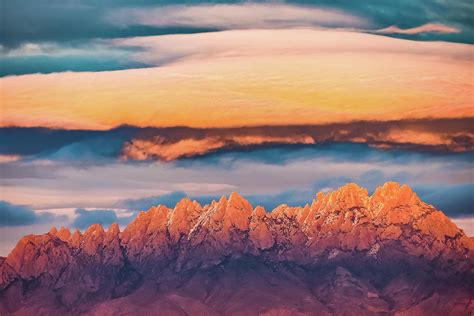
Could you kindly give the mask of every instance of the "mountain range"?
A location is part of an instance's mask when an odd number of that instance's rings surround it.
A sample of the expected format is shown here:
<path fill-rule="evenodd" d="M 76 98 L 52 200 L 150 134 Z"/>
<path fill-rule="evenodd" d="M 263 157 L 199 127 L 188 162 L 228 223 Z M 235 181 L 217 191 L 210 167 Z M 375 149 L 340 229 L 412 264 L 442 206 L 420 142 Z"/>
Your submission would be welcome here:
<path fill-rule="evenodd" d="M 92 225 L 84 232 L 52 228 L 48 234 L 24 236 L 7 257 L 0 259 L 0 314 L 5 315 L 133 315 L 137 314 L 150 315 L 471 315 L 474 310 L 474 239 L 470 238 L 439 210 L 423 202 L 408 186 L 389 181 L 369 195 L 367 190 L 351 182 L 333 192 L 318 193 L 310 204 L 299 207 L 281 205 L 269 212 L 260 206 L 254 207 L 237 192 L 204 206 L 187 198 L 180 201 L 173 209 L 160 205 L 141 212 L 122 232 L 117 224 L 113 224 L 106 230 L 98 224 Z"/>

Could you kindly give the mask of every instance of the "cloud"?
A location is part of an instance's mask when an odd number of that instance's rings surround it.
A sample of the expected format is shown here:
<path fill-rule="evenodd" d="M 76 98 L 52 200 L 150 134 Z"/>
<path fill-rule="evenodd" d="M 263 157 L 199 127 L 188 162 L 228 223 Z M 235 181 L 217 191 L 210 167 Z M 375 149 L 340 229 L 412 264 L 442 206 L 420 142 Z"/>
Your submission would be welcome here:
<path fill-rule="evenodd" d="M 8 127 L 4 128 L 0 128 L 0 155 L 13 156 L 22 156 L 23 159 L 33 156 L 36 160 L 45 159 L 85 162 L 92 162 L 91 160 L 98 160 L 108 158 L 114 158 L 118 157 L 122 149 L 124 143 L 132 138 L 137 132 L 138 128 L 128 127 L 123 127 L 106 131 L 84 130 L 72 130 L 41 128 L 31 128 Z"/>
<path fill-rule="evenodd" d="M 126 216 L 118 217 L 115 210 L 88 210 L 79 208 L 74 211 L 76 216 L 70 226 L 81 229 L 87 229 L 90 225 L 95 224 L 99 224 L 106 227 L 113 223 L 117 223 L 123 225 L 127 224 L 133 220 L 133 216 Z"/>
<path fill-rule="evenodd" d="M 109 21 L 118 25 L 172 26 L 192 27 L 206 27 L 222 29 L 276 28 L 283 27 L 306 26 L 345 27 L 358 27 L 367 26 L 369 22 L 356 16 L 333 9 L 277 3 L 256 3 L 249 2 L 237 4 L 207 4 L 184 6 L 186 5 L 177 5 L 148 8 L 121 9 L 111 12 L 108 16 Z"/>
<path fill-rule="evenodd" d="M 313 191 L 336 186 L 349 179 L 368 187 L 372 184 L 392 180 L 404 181 L 414 187 L 426 186 L 434 183 L 452 185 L 472 182 L 472 149 L 468 150 L 472 143 L 471 139 L 458 135 L 472 133 L 472 119 L 410 120 L 383 122 L 357 122 L 309 126 L 262 126 L 258 127 L 198 129 L 182 127 L 166 128 L 146 128 L 126 127 L 105 131 L 86 131 L 44 130 L 15 128 L 16 132 L 12 134 L 7 130 L 0 130 L 0 147 L 9 155 L 21 150 L 22 160 L 0 164 L 1 198 L 15 204 L 28 205 L 34 209 L 75 208 L 99 208 L 104 210 L 118 208 L 146 208 L 137 204 L 125 206 L 116 205 L 119 200 L 148 198 L 178 191 L 185 192 L 168 198 L 173 202 L 184 194 L 192 196 L 214 196 L 234 191 L 249 195 L 274 194 L 288 190 L 308 190 Z M 159 160 L 143 161 L 128 160 L 124 161 L 118 159 L 125 142 L 134 139 L 153 140 L 157 135 L 165 138 L 167 143 L 172 144 L 184 139 L 211 139 L 217 137 L 229 140 L 228 147 L 208 151 L 204 154 L 165 162 Z M 384 135 L 393 129 L 399 131 L 413 131 L 438 135 L 455 135 L 457 143 L 453 148 L 438 145 L 414 144 L 411 139 L 403 139 L 396 143 L 393 138 L 387 142 Z M 313 137 L 315 144 L 264 144 L 248 146 L 230 142 L 233 138 L 254 140 L 256 135 L 274 138 L 303 136 Z M 17 145 L 2 135 L 20 135 Z M 466 152 L 457 152 L 460 145 L 465 147 Z M 328 179 L 340 179 L 339 183 L 331 183 Z M 367 141 L 358 143 L 349 140 L 354 139 Z M 384 144 L 389 148 L 380 149 L 380 144 Z"/>
<path fill-rule="evenodd" d="M 209 33 L 138 37 L 133 37 L 110 40 L 110 42 L 118 47 L 135 48 L 136 52 L 129 55 L 137 62 L 160 66 L 175 62 L 216 59 L 221 58 L 230 58 L 264 56 L 268 58 L 278 56 L 294 56 L 315 55 L 322 56 L 326 53 L 343 54 L 347 52 L 355 53 L 371 53 L 423 55 L 434 55 L 445 58 L 459 58 L 472 60 L 472 46 L 441 42 L 433 43 L 423 43 L 407 41 L 403 41 L 372 34 L 367 34 L 362 31 L 332 30 L 325 30 L 310 28 L 292 28 L 288 29 L 257 29 L 231 30 Z"/>
<path fill-rule="evenodd" d="M 211 136 L 203 139 L 187 138 L 179 140 L 175 142 L 170 142 L 165 138 L 161 136 L 154 137 L 148 140 L 134 139 L 126 143 L 121 154 L 122 159 L 141 160 L 149 160 L 158 159 L 166 161 L 170 161 L 186 157 L 191 157 L 203 155 L 219 150 L 237 148 L 243 148 L 253 146 L 257 146 L 277 144 L 315 144 L 313 137 L 303 135 L 283 136 L 253 135 L 230 135 L 226 137 Z"/>
<path fill-rule="evenodd" d="M 17 161 L 21 159 L 21 157 L 22 156 L 18 155 L 0 154 L 0 164 L 3 163 L 12 162 Z"/>
<path fill-rule="evenodd" d="M 1 129 L 0 138 L 0 152 L 6 154 L 10 154 L 31 155 L 49 151 L 49 152 L 57 150 L 62 147 L 74 143 L 79 142 L 85 139 L 90 139 L 102 134 L 96 131 L 72 130 L 57 130 L 46 128 L 32 128 L 26 129 L 18 127 L 6 127 Z M 34 135 L 35 141 L 31 141 Z"/>
<path fill-rule="evenodd" d="M 174 27 L 153 27 L 141 26 L 125 28 L 110 24 L 105 18 L 106 14 L 114 9 L 125 8 L 129 6 L 128 1 L 120 1 L 108 0 L 97 3 L 86 0 L 79 0 L 71 2 L 64 2 L 59 4 L 54 2 L 40 2 L 33 0 L 21 0 L 17 3 L 7 2 L 2 4 L 2 27 L 0 31 L 0 42 L 6 49 L 17 48 L 28 43 L 63 43 L 68 44 L 81 42 L 86 43 L 90 40 L 94 40 L 98 38 L 112 38 L 132 36 L 170 34 L 210 31 L 202 28 L 195 29 Z M 145 7 L 156 2 L 151 0 L 144 0 L 140 3 Z M 29 21 L 28 26 L 23 21 Z"/>
<path fill-rule="evenodd" d="M 48 221 L 53 221 L 58 219 L 53 213 L 45 212 L 38 214 L 34 211 L 26 206 L 13 204 L 6 201 L 0 200 L 0 227 L 33 225 L 32 224 L 44 223 Z M 62 216 L 58 218 L 63 219 Z"/>
<path fill-rule="evenodd" d="M 432 117 L 459 117 L 471 115 L 473 82 L 469 81 L 474 53 L 472 45 L 437 42 L 421 42 L 400 40 L 371 34 L 307 29 L 284 30 L 245 30 L 185 35 L 132 38 L 111 41 L 111 45 L 139 48 L 129 56 L 136 62 L 161 67 L 105 72 L 59 73 L 43 75 L 10 76 L 2 79 L 2 112 L 0 126 L 36 126 L 89 129 L 107 129 L 125 124 L 143 126 L 235 127 L 244 125 L 319 124 L 358 120 L 385 120 Z M 447 74 L 450 80 L 440 80 Z"/>
<path fill-rule="evenodd" d="M 444 40 L 472 42 L 472 22 L 473 9 L 469 0 L 443 1 L 430 0 L 419 2 L 405 0 L 393 2 L 374 0 L 368 0 L 361 3 L 349 0 L 335 1 L 321 0 L 314 6 L 305 1 L 287 1 L 283 3 L 275 3 L 224 1 L 194 1 L 175 1 L 171 0 L 161 1 L 159 6 L 155 0 L 143 0 L 132 2 L 120 0 L 104 0 L 99 3 L 86 0 L 79 0 L 61 3 L 30 0 L 21 0 L 14 2 L 6 1 L 3 5 L 2 27 L 0 31 L 0 42 L 4 47 L 13 48 L 29 43 L 38 43 L 53 42 L 57 43 L 86 42 L 99 38 L 115 38 L 135 36 L 173 34 L 227 29 L 233 25 L 244 27 L 242 22 L 247 22 L 251 25 L 320 25 L 352 25 L 365 20 L 380 28 L 402 24 L 405 29 L 435 21 L 440 24 L 459 26 L 463 32 L 455 34 L 432 34 Z M 126 19 L 127 14 L 132 17 L 128 19 L 130 23 L 141 16 L 133 13 L 137 11 L 149 16 L 150 22 L 173 25 L 169 26 L 137 25 L 124 26 L 119 21 L 110 17 L 120 17 Z M 167 15 L 154 16 L 157 11 Z M 217 25 L 211 29 L 202 25 Z M 184 26 L 192 24 L 197 27 Z M 29 21 L 28 26 L 23 21 Z"/>
<path fill-rule="evenodd" d="M 407 183 L 413 187 L 428 186 L 434 183 L 449 185 L 469 183 L 473 181 L 471 171 L 473 166 L 471 153 L 452 153 L 412 152 L 404 150 L 394 150 L 390 151 L 371 148 L 366 144 L 334 143 L 327 143 L 308 146 L 290 146 L 268 147 L 217 152 L 205 156 L 185 159 L 172 162 L 123 162 L 115 161 L 102 164 L 88 165 L 51 161 L 54 172 L 42 165 L 35 165 L 35 160 L 1 164 L 12 169 L 7 173 L 3 173 L 0 182 L 2 195 L 12 203 L 28 205 L 35 209 L 78 208 L 91 208 L 110 209 L 121 208 L 137 210 L 145 209 L 146 205 L 138 202 L 116 203 L 129 199 L 133 200 L 160 196 L 173 192 L 181 191 L 190 196 L 217 196 L 235 191 L 245 195 L 270 195 L 289 190 L 309 190 L 311 194 L 318 190 L 335 187 L 349 180 L 362 184 L 370 189 L 371 185 L 393 180 Z M 169 206 L 183 195 L 174 193 L 168 197 Z M 22 174 L 23 170 L 32 166 L 37 173 Z M 164 202 L 160 200 L 149 199 L 148 203 L 153 204 Z"/>
<path fill-rule="evenodd" d="M 123 70 L 123 69 L 148 67 L 148 65 L 130 59 L 125 56 L 116 56 L 110 55 L 106 56 L 90 55 L 67 55 L 63 56 L 37 55 L 29 56 L 12 56 L 0 57 L 0 62 L 4 65 L 0 70 L 0 77 L 15 75 L 19 75 L 37 73 L 45 74 L 57 72 L 65 72 L 70 71 L 79 72 L 92 71 L 96 72 L 100 71 Z"/>
<path fill-rule="evenodd" d="M 0 76 L 29 74 L 34 73 L 46 73 L 70 71 L 94 71 L 117 70 L 133 68 L 140 68 L 148 66 L 148 65 L 132 60 L 130 56 L 140 48 L 126 47 L 119 47 L 111 44 L 107 41 L 99 39 L 85 43 L 63 44 L 49 42 L 43 43 L 25 43 L 18 47 L 8 49 L 4 47 L 1 51 L 0 61 L 3 65 L 0 71 Z"/>
<path fill-rule="evenodd" d="M 449 216 L 453 218 L 460 218 L 468 216 L 474 217 L 474 197 L 472 193 L 474 192 L 474 183 L 469 183 L 449 186 L 440 184 L 428 186 L 420 186 L 420 196 L 427 202 L 434 205 L 439 209 L 443 211 Z M 474 175 L 472 170 L 468 171 L 471 175 L 471 180 L 474 180 Z"/>
<path fill-rule="evenodd" d="M 266 4 L 258 3 L 228 4 L 224 3 L 211 5 L 207 4 L 185 5 L 169 2 L 157 7 L 155 1 L 145 0 L 134 4 L 139 6 L 131 9 L 130 3 L 119 1 L 108 1 L 98 4 L 83 0 L 63 4 L 41 3 L 31 0 L 21 0 L 22 5 L 6 3 L 3 7 L 4 11 L 3 27 L 0 32 L 1 46 L 5 52 L 12 51 L 11 55 L 24 54 L 43 54 L 46 47 L 53 56 L 74 46 L 90 47 L 90 51 L 84 50 L 83 54 L 89 55 L 97 50 L 96 41 L 100 39 L 169 34 L 182 34 L 214 31 L 247 25 L 245 28 L 259 26 L 275 26 L 312 25 L 339 26 L 366 25 L 366 20 L 343 12 L 341 9 L 325 9 L 288 4 Z M 27 27 L 20 21 L 27 21 L 34 27 Z"/>
<path fill-rule="evenodd" d="M 377 33 L 390 35 L 397 34 L 411 35 L 413 39 L 463 41 L 472 42 L 468 39 L 473 30 L 467 18 L 472 11 L 472 7 L 465 1 L 461 0 L 450 4 L 437 1 L 426 1 L 420 4 L 403 1 L 391 4 L 378 1 L 370 1 L 362 5 L 348 1 L 330 2 L 320 2 L 316 5 L 308 5 L 304 6 L 297 2 L 291 3 L 259 3 L 255 2 L 233 3 L 195 3 L 187 5 L 168 5 L 140 8 L 119 8 L 108 13 L 106 19 L 112 24 L 123 27 L 133 25 L 159 26 L 206 27 L 222 30 L 237 29 L 268 28 L 285 28 L 298 26 L 311 27 L 324 27 L 354 29 L 370 32 L 369 26 L 386 26 Z M 422 33 L 431 33 L 430 37 L 426 38 L 413 36 Z M 397 28 L 396 23 L 402 23 L 406 28 Z M 448 26 L 452 24 L 459 25 L 462 28 Z"/>
<path fill-rule="evenodd" d="M 235 29 L 307 27 L 342 28 L 372 33 L 374 29 L 380 29 L 384 35 L 416 40 L 473 43 L 474 28 L 471 19 L 474 11 L 468 0 L 442 1 L 430 0 L 419 2 L 404 0 L 391 3 L 385 1 L 367 0 L 363 4 L 349 0 L 335 1 L 322 0 L 315 4 L 304 1 L 266 2 L 211 1 L 179 1 L 167 0 L 158 4 L 152 0 L 141 0 L 137 2 L 107 0 L 96 3 L 86 0 L 78 0 L 59 4 L 53 1 L 43 2 L 32 0 L 21 0 L 14 2 L 5 2 L 2 6 L 2 26 L 0 30 L 1 76 L 69 71 L 99 71 L 146 67 L 151 65 L 137 62 L 129 57 L 126 48 L 103 45 L 103 39 L 110 39 L 177 34 L 193 34 Z"/>
<path fill-rule="evenodd" d="M 171 208 L 175 206 L 180 200 L 186 197 L 186 193 L 182 191 L 173 192 L 157 196 L 152 196 L 143 198 L 135 199 L 128 199 L 118 202 L 117 206 L 129 209 L 135 211 L 148 210 L 151 206 L 158 205 L 165 205 Z"/>
<path fill-rule="evenodd" d="M 165 128 L 144 128 L 125 126 L 105 131 L 69 130 L 12 127 L 8 128 L 0 128 L 0 155 L 7 157 L 16 157 L 3 164 L 22 159 L 40 159 L 72 162 L 84 165 L 90 165 L 113 162 L 118 159 L 133 161 L 157 160 L 170 161 L 193 157 L 203 156 L 220 151 L 236 151 L 287 145 L 311 146 L 327 143 L 363 143 L 385 150 L 403 149 L 413 151 L 452 152 L 469 152 L 474 150 L 474 118 L 458 118 L 456 119 L 431 119 L 384 121 L 369 121 L 316 125 L 262 126 L 231 128 L 211 128 L 205 129 L 181 127 Z M 6 177 L 9 167 L 0 165 Z M 23 173 L 27 172 L 28 167 L 22 167 Z"/>
<path fill-rule="evenodd" d="M 402 29 L 394 25 L 376 31 L 376 33 L 387 34 L 395 33 L 398 34 L 406 34 L 413 35 L 411 34 L 430 33 L 457 33 L 461 32 L 459 29 L 445 25 L 441 24 L 428 23 L 430 24 L 425 24 L 417 27 Z"/>
<path fill-rule="evenodd" d="M 26 207 L 20 205 L 16 205 L 9 203 L 5 201 L 0 201 L 0 226 L 15 226 L 26 225 L 34 223 L 37 219 L 36 215 L 33 210 Z"/>
<path fill-rule="evenodd" d="M 331 142 L 364 143 L 383 149 L 394 149 L 423 150 L 454 152 L 466 152 L 474 150 L 474 131 L 472 127 L 472 118 L 465 119 L 415 120 L 406 120 L 382 122 L 357 122 L 321 125 L 291 126 L 269 126 L 227 129 L 173 129 L 174 133 L 168 133 L 158 134 L 164 130 L 157 130 L 155 136 L 150 128 L 146 134 L 138 135 L 124 145 L 121 155 L 123 159 L 139 160 L 163 160 L 168 161 L 187 157 L 200 156 L 220 150 L 238 150 L 248 148 L 269 147 L 277 145 L 310 145 Z"/>
<path fill-rule="evenodd" d="M 470 217 L 456 218 L 452 219 L 452 220 L 457 226 L 464 230 L 465 234 L 472 238 L 473 236 L 474 238 L 474 216 Z"/>

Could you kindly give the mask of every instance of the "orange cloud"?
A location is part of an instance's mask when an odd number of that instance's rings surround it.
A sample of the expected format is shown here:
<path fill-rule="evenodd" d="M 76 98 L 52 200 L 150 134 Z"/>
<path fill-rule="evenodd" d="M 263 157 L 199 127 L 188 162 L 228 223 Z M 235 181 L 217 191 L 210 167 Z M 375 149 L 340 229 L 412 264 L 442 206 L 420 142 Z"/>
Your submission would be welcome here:
<path fill-rule="evenodd" d="M 221 137 L 212 136 L 202 139 L 187 138 L 174 142 L 170 142 L 164 137 L 160 136 L 154 137 L 150 140 L 136 139 L 125 144 L 121 158 L 127 160 L 150 160 L 157 159 L 166 161 L 170 161 L 185 157 L 189 157 L 203 155 L 221 149 L 267 144 L 314 144 L 314 139 L 309 135 L 281 136 L 239 135 L 230 135 Z"/>
<path fill-rule="evenodd" d="M 448 26 L 447 25 L 439 24 L 428 23 L 414 28 L 402 29 L 394 25 L 375 31 L 378 33 L 389 34 L 393 33 L 400 34 L 406 34 L 411 35 L 423 33 L 458 33 L 461 31 L 457 28 Z"/>
<path fill-rule="evenodd" d="M 170 161 L 186 157 L 200 156 L 220 150 L 232 150 L 265 145 L 288 144 L 311 144 L 329 142 L 354 142 L 363 143 L 383 149 L 390 149 L 397 148 L 434 150 L 452 152 L 464 152 L 474 150 L 474 117 L 463 119 L 419 120 L 409 120 L 378 122 L 356 122 L 309 126 L 269 126 L 234 128 L 193 129 L 187 128 L 158 129 L 154 130 L 147 129 L 140 133 L 133 139 L 124 144 L 121 155 L 121 159 L 128 160 L 159 160 Z"/>
<path fill-rule="evenodd" d="M 368 34 L 307 29 L 287 30 L 250 30 L 140 38 L 121 41 L 115 44 L 136 46 L 144 48 L 135 57 L 148 63 L 160 63 L 156 56 L 166 56 L 176 59 L 174 63 L 154 68 L 94 73 L 63 73 L 6 77 L 1 79 L 2 109 L 0 125 L 37 126 L 59 127 L 63 128 L 106 129 L 119 125 L 217 127 L 260 125 L 313 124 L 359 120 L 385 120 L 432 117 L 460 117 L 472 115 L 473 86 L 472 75 L 474 50 L 472 45 L 436 42 L 415 42 Z"/>
<path fill-rule="evenodd" d="M 16 155 L 0 154 L 0 164 L 3 163 L 12 162 L 17 161 L 21 159 L 21 157 L 20 155 Z"/>
<path fill-rule="evenodd" d="M 377 141 L 381 143 L 397 144 L 407 144 L 433 146 L 444 146 L 448 147 L 450 151 L 457 152 L 462 152 L 467 150 L 466 146 L 461 142 L 457 142 L 456 139 L 465 139 L 474 140 L 474 133 L 456 133 L 452 134 L 440 132 L 432 131 L 402 130 L 397 128 L 388 130 L 388 131 L 380 136 Z M 384 146 L 391 147 L 388 144 Z"/>

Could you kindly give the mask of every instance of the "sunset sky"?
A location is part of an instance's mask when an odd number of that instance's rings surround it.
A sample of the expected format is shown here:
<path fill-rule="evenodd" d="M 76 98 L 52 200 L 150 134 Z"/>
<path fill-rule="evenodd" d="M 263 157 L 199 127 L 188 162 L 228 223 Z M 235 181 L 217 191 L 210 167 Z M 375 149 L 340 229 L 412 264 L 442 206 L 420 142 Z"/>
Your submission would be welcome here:
<path fill-rule="evenodd" d="M 352 180 L 371 190 L 386 181 L 394 180 L 409 184 L 425 200 L 441 209 L 472 237 L 474 233 L 473 193 L 474 187 L 474 45 L 473 6 L 467 1 L 367 1 L 363 3 L 351 1 L 224 2 L 164 1 L 158 5 L 153 1 L 46 1 L 22 0 L 5 3 L 0 32 L 0 237 L 0 255 L 5 255 L 21 235 L 47 231 L 52 224 L 83 229 L 93 222 L 126 224 L 138 211 L 159 203 L 171 205 L 186 195 L 206 202 L 235 190 L 248 197 L 252 203 L 271 208 L 279 203 L 298 204 L 309 203 L 317 191 L 331 190 Z"/>
<path fill-rule="evenodd" d="M 184 35 L 137 37 L 108 41 L 112 47 L 136 47 L 141 49 L 128 57 L 156 67 L 116 71 L 92 72 L 70 72 L 39 75 L 9 76 L 3 79 L 2 88 L 4 106 L 1 124 L 5 126 L 43 126 L 73 129 L 105 129 L 125 124 L 140 126 L 171 126 L 220 127 L 252 125 L 311 124 L 357 120 L 380 120 L 431 117 L 463 117 L 472 113 L 473 67 L 474 49 L 470 45 L 453 43 L 415 42 L 356 32 L 306 29 L 240 30 Z"/>

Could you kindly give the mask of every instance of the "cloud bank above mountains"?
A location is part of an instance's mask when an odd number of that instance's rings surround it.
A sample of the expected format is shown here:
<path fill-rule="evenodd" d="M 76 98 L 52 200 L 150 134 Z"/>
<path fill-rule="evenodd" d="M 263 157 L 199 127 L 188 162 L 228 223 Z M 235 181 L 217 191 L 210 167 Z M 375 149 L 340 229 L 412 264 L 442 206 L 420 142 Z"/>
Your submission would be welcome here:
<path fill-rule="evenodd" d="M 288 145 L 310 146 L 327 143 L 363 143 L 375 148 L 390 150 L 397 149 L 446 153 L 471 152 L 474 147 L 474 118 L 461 118 L 459 119 L 433 119 L 378 121 L 366 121 L 317 125 L 260 126 L 233 128 L 213 128 L 203 129 L 184 127 L 162 128 L 145 128 L 126 126 L 104 131 L 9 127 L 0 128 L 0 156 L 5 157 L 4 162 L 26 159 L 48 159 L 62 161 L 82 161 L 86 164 L 102 163 L 111 159 L 138 161 L 171 161 L 183 158 L 197 157 L 221 151 L 232 151 Z"/>

